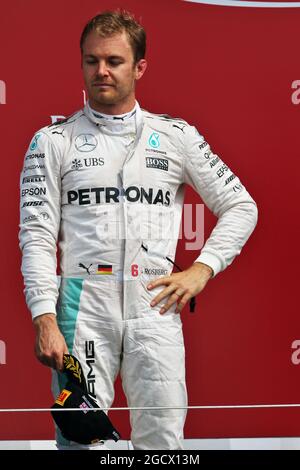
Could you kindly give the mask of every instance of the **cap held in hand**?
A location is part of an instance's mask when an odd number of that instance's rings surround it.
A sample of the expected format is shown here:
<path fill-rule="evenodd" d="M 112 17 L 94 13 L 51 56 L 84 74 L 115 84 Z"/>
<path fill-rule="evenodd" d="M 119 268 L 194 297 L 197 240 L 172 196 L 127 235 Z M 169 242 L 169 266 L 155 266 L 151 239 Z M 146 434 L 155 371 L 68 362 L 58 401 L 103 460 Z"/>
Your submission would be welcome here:
<path fill-rule="evenodd" d="M 101 410 L 91 410 L 91 408 L 100 408 L 95 400 L 88 392 L 84 375 L 79 360 L 73 356 L 65 353 L 64 358 L 64 374 L 68 379 L 66 386 L 61 391 L 52 408 L 51 414 L 56 424 L 65 438 L 72 441 L 82 444 L 93 444 L 103 440 L 112 439 L 117 442 L 120 438 L 120 435 L 113 426 L 105 412 Z M 81 408 L 82 412 L 77 410 L 56 411 L 64 408 Z"/>

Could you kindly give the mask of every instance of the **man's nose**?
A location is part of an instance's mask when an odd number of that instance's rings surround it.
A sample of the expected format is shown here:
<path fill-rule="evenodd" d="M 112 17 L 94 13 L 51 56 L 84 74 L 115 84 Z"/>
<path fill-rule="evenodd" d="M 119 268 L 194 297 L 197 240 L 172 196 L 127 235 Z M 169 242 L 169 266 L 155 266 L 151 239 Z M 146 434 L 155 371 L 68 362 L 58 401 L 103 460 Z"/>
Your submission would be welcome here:
<path fill-rule="evenodd" d="M 99 61 L 98 67 L 97 70 L 97 74 L 100 76 L 107 76 L 108 74 L 108 68 L 106 63 L 104 62 L 106 61 Z"/>

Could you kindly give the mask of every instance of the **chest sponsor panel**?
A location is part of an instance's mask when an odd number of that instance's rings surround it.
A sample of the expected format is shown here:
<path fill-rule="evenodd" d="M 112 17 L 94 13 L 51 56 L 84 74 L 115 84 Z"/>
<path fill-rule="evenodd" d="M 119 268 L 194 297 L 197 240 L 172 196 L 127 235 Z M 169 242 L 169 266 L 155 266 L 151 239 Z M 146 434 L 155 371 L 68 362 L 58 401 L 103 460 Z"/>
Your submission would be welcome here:
<path fill-rule="evenodd" d="M 144 185 L 146 183 L 163 187 L 167 186 L 172 188 L 174 192 L 180 183 L 181 185 L 183 178 L 183 164 L 181 155 L 171 152 L 167 152 L 167 155 L 158 155 L 148 152 L 142 157 L 142 163 L 140 173 Z M 134 169 L 134 163 L 131 168 Z"/>
<path fill-rule="evenodd" d="M 170 190 L 162 188 L 145 187 L 138 185 L 132 185 L 125 188 L 121 187 L 107 186 L 85 187 L 69 189 L 65 192 L 62 203 L 82 206 L 100 204 L 108 204 L 121 203 L 125 201 L 132 203 L 142 203 L 152 205 L 158 205 L 169 206 L 171 202 L 171 195 Z"/>
<path fill-rule="evenodd" d="M 77 191 L 81 188 L 93 188 L 109 186 L 117 187 L 121 186 L 120 178 L 118 169 L 107 165 L 104 157 L 94 156 L 86 158 L 72 158 L 68 159 L 68 163 L 63 167 L 61 176 L 62 190 L 63 195 L 68 193 L 70 191 Z"/>

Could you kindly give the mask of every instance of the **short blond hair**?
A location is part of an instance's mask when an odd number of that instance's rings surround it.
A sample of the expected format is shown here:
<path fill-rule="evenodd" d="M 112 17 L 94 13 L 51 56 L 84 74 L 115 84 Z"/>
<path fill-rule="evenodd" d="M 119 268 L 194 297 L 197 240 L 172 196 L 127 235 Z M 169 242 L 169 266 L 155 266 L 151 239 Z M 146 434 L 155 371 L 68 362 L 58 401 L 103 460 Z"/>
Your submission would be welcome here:
<path fill-rule="evenodd" d="M 125 31 L 132 49 L 135 63 L 144 58 L 146 50 L 146 33 L 143 27 L 137 22 L 132 14 L 125 10 L 116 10 L 114 11 L 105 11 L 97 15 L 88 21 L 82 32 L 80 40 L 80 44 L 81 52 L 83 49 L 83 44 L 90 32 L 95 31 L 102 37 L 108 37 L 118 33 Z"/>

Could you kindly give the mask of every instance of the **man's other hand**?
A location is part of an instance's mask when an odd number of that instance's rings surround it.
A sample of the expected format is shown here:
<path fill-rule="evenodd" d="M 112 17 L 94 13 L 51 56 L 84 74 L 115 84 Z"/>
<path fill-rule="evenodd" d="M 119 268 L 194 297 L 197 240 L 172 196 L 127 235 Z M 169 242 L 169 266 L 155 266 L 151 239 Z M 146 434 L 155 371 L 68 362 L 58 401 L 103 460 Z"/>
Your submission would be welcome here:
<path fill-rule="evenodd" d="M 164 298 L 168 297 L 167 301 L 160 310 L 161 315 L 162 314 L 166 313 L 171 306 L 175 303 L 177 303 L 175 313 L 180 313 L 188 301 L 202 291 L 213 274 L 213 270 L 206 264 L 200 262 L 196 262 L 189 268 L 181 272 L 172 274 L 152 281 L 148 284 L 147 288 L 150 290 L 156 287 L 164 285 L 166 286 L 150 303 L 151 307 L 153 307 L 159 303 Z"/>
<path fill-rule="evenodd" d="M 33 321 L 36 332 L 35 353 L 38 360 L 45 365 L 61 371 L 63 370 L 63 354 L 68 353 L 68 349 L 65 340 L 58 327 L 56 317 L 53 313 L 47 313 L 36 317 Z"/>

